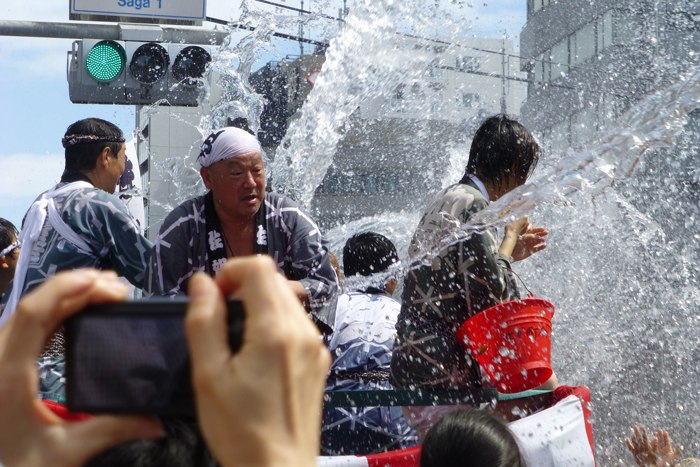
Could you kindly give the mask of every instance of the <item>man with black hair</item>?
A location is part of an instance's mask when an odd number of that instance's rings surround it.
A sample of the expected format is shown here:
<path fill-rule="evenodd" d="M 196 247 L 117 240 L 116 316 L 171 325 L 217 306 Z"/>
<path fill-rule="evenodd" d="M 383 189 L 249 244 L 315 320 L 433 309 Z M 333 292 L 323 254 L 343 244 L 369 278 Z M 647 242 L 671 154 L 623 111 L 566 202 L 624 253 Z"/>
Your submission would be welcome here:
<path fill-rule="evenodd" d="M 329 338 L 329 347 L 333 360 L 326 390 L 330 391 L 349 390 L 372 390 L 393 389 L 388 381 L 392 347 L 395 339 L 395 324 L 400 308 L 400 303 L 391 297 L 396 285 L 396 279 L 382 277 L 399 259 L 394 245 L 388 238 L 373 232 L 358 233 L 348 240 L 343 251 L 344 274 L 350 280 L 347 285 L 350 291 L 340 296 L 336 312 L 335 331 Z M 365 455 L 391 450 L 406 448 L 416 444 L 417 438 L 414 431 L 409 428 L 399 407 L 348 407 L 323 409 L 322 453 L 328 455 Z M 367 277 L 365 283 L 358 276 Z"/>
<path fill-rule="evenodd" d="M 419 265 L 405 276 L 401 313 L 397 321 L 398 341 L 393 350 L 391 366 L 391 383 L 398 388 L 470 389 L 482 387 L 482 375 L 478 364 L 454 335 L 464 322 L 478 313 L 498 304 L 520 298 L 511 270 L 511 261 L 519 261 L 545 248 L 547 232 L 545 228 L 533 228 L 526 215 L 505 227 L 503 239 L 499 247 L 496 229 L 475 225 L 477 230 L 466 238 L 462 225 L 473 223 L 471 217 L 505 194 L 524 184 L 536 166 L 540 155 L 540 148 L 528 130 L 516 121 L 504 115 L 496 115 L 485 120 L 474 135 L 464 176 L 459 182 L 437 193 L 428 206 L 414 234 L 409 249 L 409 259 Z M 444 409 L 440 407 L 407 407 L 404 412 L 411 425 L 418 427 L 421 438 Z M 544 389 L 555 389 L 557 380 L 553 377 L 553 387 Z"/>
<path fill-rule="evenodd" d="M 20 244 L 17 238 L 18 231 L 14 225 L 6 219 L 0 218 L 0 299 L 6 291 L 13 280 L 16 267 L 19 256 L 20 248 Z"/>
<path fill-rule="evenodd" d="M 120 129 L 112 123 L 96 118 L 87 118 L 69 126 L 62 141 L 65 151 L 65 169 L 58 184 L 38 197 L 25 216 L 20 239 L 22 246 L 14 281 L 3 299 L 5 304 L 0 321 L 1 327 L 13 313 L 20 298 L 58 271 L 90 267 L 101 269 L 112 269 L 138 287 L 142 286 L 152 246 L 150 242 L 141 235 L 139 227 L 124 205 L 114 193 L 125 166 L 125 139 Z M 54 336 L 43 356 L 61 356 L 63 352 L 63 339 L 60 331 Z"/>

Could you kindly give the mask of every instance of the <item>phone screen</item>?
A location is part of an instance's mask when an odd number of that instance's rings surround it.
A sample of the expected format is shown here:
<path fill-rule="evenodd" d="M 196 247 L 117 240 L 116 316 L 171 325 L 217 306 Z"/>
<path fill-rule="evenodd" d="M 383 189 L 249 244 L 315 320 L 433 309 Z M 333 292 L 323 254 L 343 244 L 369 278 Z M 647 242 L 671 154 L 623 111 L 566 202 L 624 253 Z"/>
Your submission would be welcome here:
<path fill-rule="evenodd" d="M 176 298 L 133 301 L 94 305 L 67 320 L 65 324 L 66 346 L 66 400 L 68 409 L 75 412 L 149 414 L 187 416 L 195 416 L 195 407 L 191 379 L 189 353 L 184 333 L 184 319 L 188 300 Z M 240 348 L 243 325 L 243 309 L 240 300 L 228 300 L 229 344 L 234 352 Z"/>

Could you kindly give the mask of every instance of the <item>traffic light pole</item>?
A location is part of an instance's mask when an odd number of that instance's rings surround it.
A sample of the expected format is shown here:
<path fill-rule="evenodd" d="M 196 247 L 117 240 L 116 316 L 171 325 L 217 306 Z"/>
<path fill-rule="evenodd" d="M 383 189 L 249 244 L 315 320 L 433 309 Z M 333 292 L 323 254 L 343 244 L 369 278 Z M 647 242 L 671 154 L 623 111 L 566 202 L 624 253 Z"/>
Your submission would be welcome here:
<path fill-rule="evenodd" d="M 130 29 L 147 29 L 160 30 L 162 37 L 157 42 L 194 44 L 201 45 L 222 45 L 229 32 L 221 30 L 163 27 L 159 25 L 104 24 L 86 23 L 26 22 L 22 21 L 0 21 L 0 36 L 14 36 L 48 38 L 114 40 L 135 40 L 130 35 Z M 310 39 L 303 39 L 292 35 L 275 32 L 273 36 L 296 41 L 302 41 L 314 45 L 328 47 L 327 43 Z M 231 27 L 245 30 L 254 31 L 256 27 L 207 17 L 206 20 Z"/>
<path fill-rule="evenodd" d="M 52 38 L 77 39 L 122 40 L 130 40 L 129 34 L 131 25 L 110 25 L 90 23 L 66 23 L 11 21 L 0 21 L 0 36 L 14 36 Z M 138 28 L 146 29 L 159 30 L 162 35 L 160 42 L 206 45 L 221 45 L 230 33 L 220 30 L 165 27 L 158 25 L 138 25 Z"/>

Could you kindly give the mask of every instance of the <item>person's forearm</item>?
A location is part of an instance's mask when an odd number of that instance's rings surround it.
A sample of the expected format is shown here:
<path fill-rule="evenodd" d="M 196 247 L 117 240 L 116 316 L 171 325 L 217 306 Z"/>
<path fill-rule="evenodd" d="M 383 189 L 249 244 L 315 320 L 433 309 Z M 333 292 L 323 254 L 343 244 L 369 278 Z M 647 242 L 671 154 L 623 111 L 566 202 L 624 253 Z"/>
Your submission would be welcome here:
<path fill-rule="evenodd" d="M 287 279 L 287 283 L 300 300 L 304 306 L 308 309 L 309 305 L 308 294 L 306 289 L 302 283 L 298 281 L 288 280 Z"/>
<path fill-rule="evenodd" d="M 504 254 L 507 258 L 511 258 L 518 239 L 518 234 L 512 229 L 506 226 L 505 234 L 503 240 L 499 249 L 499 254 Z"/>

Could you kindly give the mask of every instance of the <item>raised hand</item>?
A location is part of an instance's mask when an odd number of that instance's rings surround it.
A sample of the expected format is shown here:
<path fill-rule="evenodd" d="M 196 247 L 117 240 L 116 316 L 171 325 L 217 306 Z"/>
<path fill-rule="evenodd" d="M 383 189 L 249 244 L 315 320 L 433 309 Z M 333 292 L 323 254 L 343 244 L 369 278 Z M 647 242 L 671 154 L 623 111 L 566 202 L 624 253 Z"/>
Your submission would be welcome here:
<path fill-rule="evenodd" d="M 101 272 L 94 270 L 81 270 L 72 272 L 61 272 L 38 287 L 21 300 L 15 312 L 0 330 L 0 422 L 0 462 L 4 467 L 59 466 L 80 466 L 100 451 L 133 438 L 163 436 L 163 429 L 157 420 L 145 417 L 99 416 L 80 422 L 67 422 L 59 418 L 37 399 L 37 390 L 39 378 L 36 361 L 47 341 L 65 318 L 91 303 L 125 300 L 128 290 L 113 272 Z"/>
<path fill-rule="evenodd" d="M 660 430 L 654 433 L 654 438 L 650 440 L 645 427 L 633 426 L 633 436 L 626 439 L 628 447 L 632 453 L 637 464 L 641 467 L 670 467 L 674 466 L 679 457 L 681 448 L 678 444 L 674 450 L 669 434 L 665 430 Z"/>
<path fill-rule="evenodd" d="M 539 227 L 531 227 L 526 230 L 524 234 L 520 235 L 512 252 L 512 257 L 514 261 L 520 261 L 546 248 L 546 238 L 549 232 L 545 228 Z"/>

